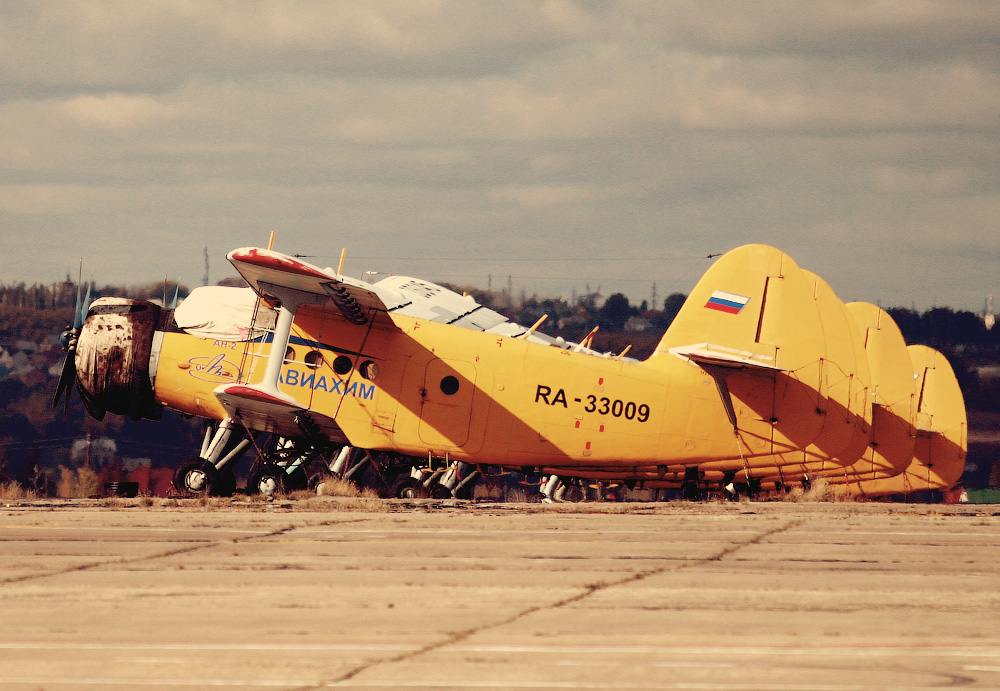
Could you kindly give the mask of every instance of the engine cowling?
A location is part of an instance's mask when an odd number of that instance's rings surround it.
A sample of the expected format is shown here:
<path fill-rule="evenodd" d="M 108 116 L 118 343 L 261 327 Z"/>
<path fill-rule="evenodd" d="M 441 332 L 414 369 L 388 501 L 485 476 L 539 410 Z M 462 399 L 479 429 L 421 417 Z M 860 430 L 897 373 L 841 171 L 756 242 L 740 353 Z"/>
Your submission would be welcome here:
<path fill-rule="evenodd" d="M 90 415 L 102 420 L 106 412 L 124 415 L 136 420 L 143 418 L 159 420 L 163 407 L 155 402 L 150 374 L 154 337 L 160 321 L 162 310 L 157 304 L 142 300 L 109 297 L 96 299 L 90 306 L 77 343 L 75 357 L 78 389 Z"/>

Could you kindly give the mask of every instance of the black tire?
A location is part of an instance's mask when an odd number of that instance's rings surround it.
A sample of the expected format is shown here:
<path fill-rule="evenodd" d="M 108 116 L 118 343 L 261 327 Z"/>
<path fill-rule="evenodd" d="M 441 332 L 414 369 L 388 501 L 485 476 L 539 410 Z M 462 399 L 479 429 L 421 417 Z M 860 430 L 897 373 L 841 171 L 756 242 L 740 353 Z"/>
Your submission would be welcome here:
<path fill-rule="evenodd" d="M 113 482 L 105 483 L 104 488 L 104 496 L 111 497 L 120 497 L 133 498 L 138 496 L 138 482 L 117 481 Z"/>
<path fill-rule="evenodd" d="M 453 498 L 452 491 L 440 484 L 435 484 L 429 489 L 430 497 L 436 499 L 448 499 Z"/>
<path fill-rule="evenodd" d="M 246 494 L 249 496 L 261 494 L 267 496 L 282 494 L 286 491 L 284 469 L 274 464 L 266 464 L 257 468 L 249 475 L 246 487 Z"/>
<path fill-rule="evenodd" d="M 212 464 L 199 457 L 193 457 L 181 463 L 175 471 L 172 483 L 176 491 L 185 496 L 208 496 L 218 484 L 218 473 Z"/>
<path fill-rule="evenodd" d="M 294 470 L 291 474 L 285 474 L 284 483 L 286 490 L 290 492 L 309 489 L 309 480 L 304 469 L 300 466 Z"/>
<path fill-rule="evenodd" d="M 426 490 L 418 480 L 412 477 L 406 476 L 402 476 L 393 483 L 392 490 L 392 497 L 396 498 L 409 499 L 425 498 L 429 495 Z"/>
<path fill-rule="evenodd" d="M 327 472 L 315 472 L 308 479 L 308 489 L 315 491 L 321 483 L 325 482 L 329 478 L 333 476 Z"/>
<path fill-rule="evenodd" d="M 226 497 L 231 497 L 236 493 L 237 482 L 234 474 L 231 470 L 227 470 L 219 474 L 217 482 L 212 491 L 213 496 Z"/>

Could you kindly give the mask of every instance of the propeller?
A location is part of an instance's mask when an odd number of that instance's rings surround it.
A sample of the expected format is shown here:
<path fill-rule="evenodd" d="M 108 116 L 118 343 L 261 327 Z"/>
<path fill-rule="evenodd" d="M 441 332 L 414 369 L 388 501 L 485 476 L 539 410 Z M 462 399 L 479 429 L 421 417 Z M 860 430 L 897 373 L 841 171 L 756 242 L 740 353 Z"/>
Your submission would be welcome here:
<path fill-rule="evenodd" d="M 51 407 L 55 409 L 62 394 L 66 391 L 64 417 L 68 411 L 71 395 L 71 385 L 76 377 L 76 370 L 75 357 L 77 344 L 90 300 L 90 286 L 88 286 L 85 300 L 81 302 L 81 291 L 82 287 L 78 282 L 78 287 L 73 324 L 62 333 L 60 339 L 66 354 Z"/>

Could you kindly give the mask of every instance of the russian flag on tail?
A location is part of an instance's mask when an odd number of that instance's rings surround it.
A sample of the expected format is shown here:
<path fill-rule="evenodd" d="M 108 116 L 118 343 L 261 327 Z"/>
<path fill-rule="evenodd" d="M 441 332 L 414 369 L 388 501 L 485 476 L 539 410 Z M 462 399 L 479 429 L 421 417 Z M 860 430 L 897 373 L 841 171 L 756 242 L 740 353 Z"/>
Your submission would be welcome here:
<path fill-rule="evenodd" d="M 704 307 L 731 314 L 739 314 L 749 301 L 749 297 L 735 294 L 719 290 L 715 290 Z"/>

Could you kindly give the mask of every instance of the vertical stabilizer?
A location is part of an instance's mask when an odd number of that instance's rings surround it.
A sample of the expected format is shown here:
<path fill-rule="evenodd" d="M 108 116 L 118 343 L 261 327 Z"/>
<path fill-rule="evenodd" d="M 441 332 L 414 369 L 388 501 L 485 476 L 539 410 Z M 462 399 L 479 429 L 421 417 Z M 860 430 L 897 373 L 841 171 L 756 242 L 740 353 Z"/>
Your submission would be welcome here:
<path fill-rule="evenodd" d="M 675 356 L 715 378 L 721 398 L 731 400 L 730 415 L 747 455 L 755 456 L 778 454 L 807 446 L 817 438 L 824 424 L 822 372 L 828 350 L 818 303 L 814 298 L 814 288 L 802 270 L 782 251 L 763 245 L 746 245 L 725 254 L 709 270 L 693 290 L 648 362 L 653 366 Z"/>
<path fill-rule="evenodd" d="M 915 384 L 915 440 L 913 457 L 903 472 L 891 478 L 861 483 L 861 490 L 868 495 L 902 494 L 928 490 L 944 490 L 953 487 L 959 480 L 964 470 L 967 447 L 967 418 L 963 396 L 953 370 L 947 360 L 940 352 L 922 345 L 907 346 Z"/>

